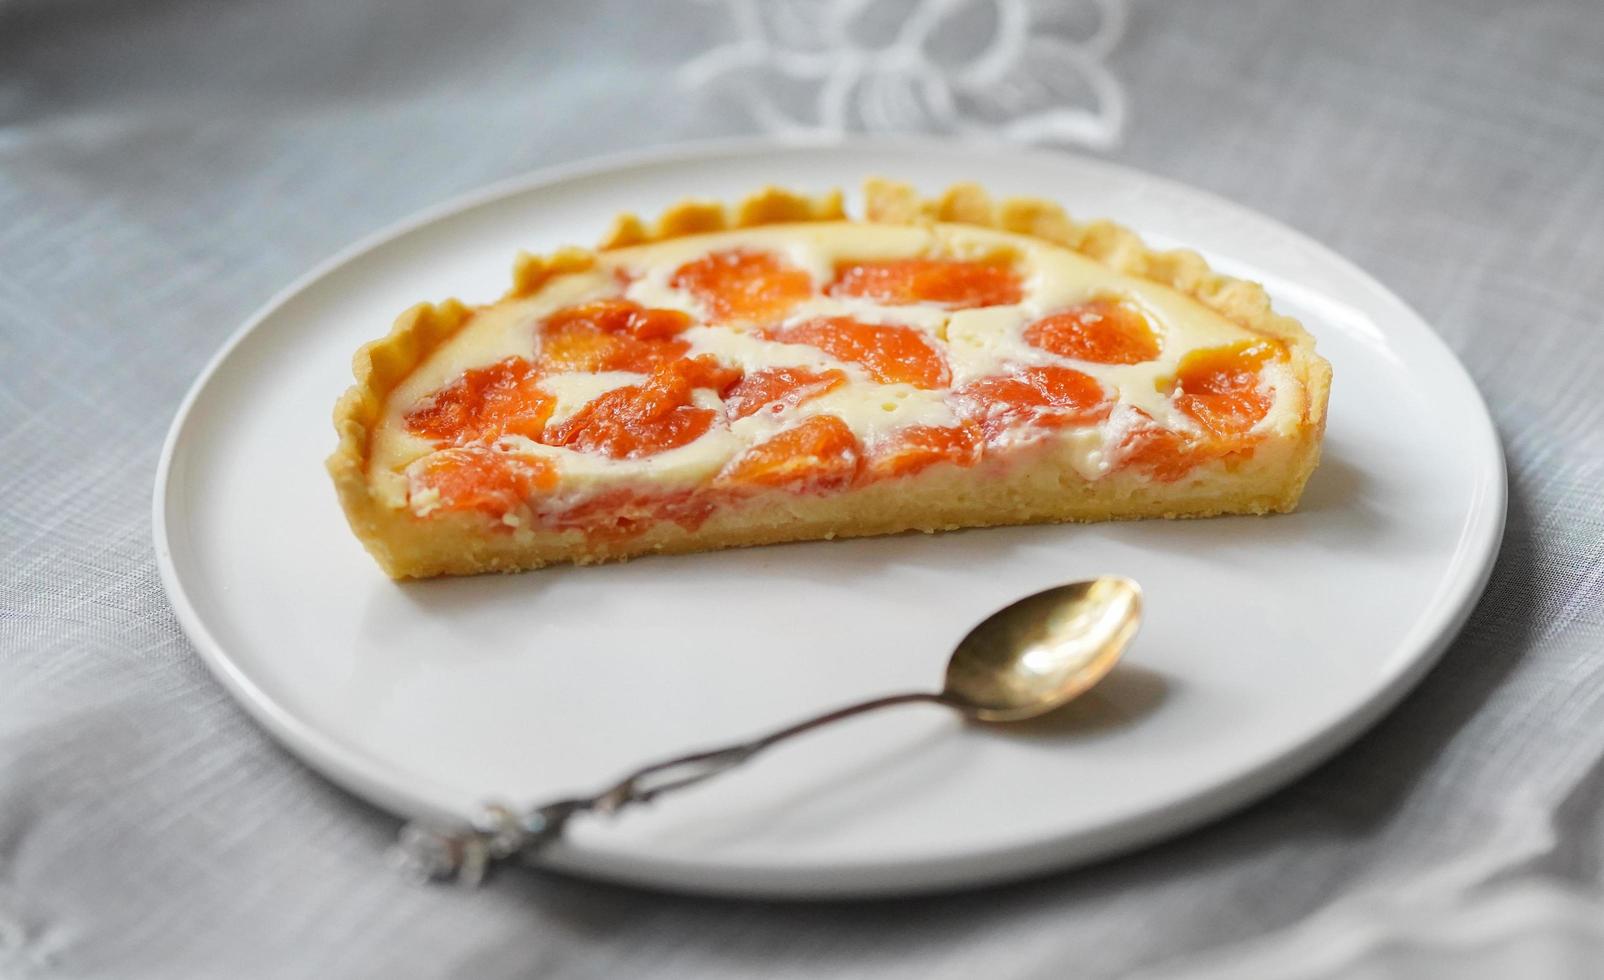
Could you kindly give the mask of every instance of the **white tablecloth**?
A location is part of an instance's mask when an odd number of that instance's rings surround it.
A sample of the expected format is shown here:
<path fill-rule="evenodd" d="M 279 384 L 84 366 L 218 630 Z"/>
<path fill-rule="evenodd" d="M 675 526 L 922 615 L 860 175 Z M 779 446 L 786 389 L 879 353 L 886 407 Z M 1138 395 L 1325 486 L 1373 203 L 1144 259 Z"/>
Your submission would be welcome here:
<path fill-rule="evenodd" d="M 436 2 L 429 0 L 0 0 L 0 702 L 0 977 L 558 976 L 1173 977 L 1590 977 L 1604 975 L 1604 118 L 1604 9 L 1594 0 L 1523 3 L 1373 0 L 997 3 L 877 3 L 833 33 L 812 3 Z M 984 893 L 871 904 L 752 904 L 658 895 L 526 872 L 500 875 L 478 893 L 410 885 L 380 863 L 396 823 L 321 781 L 266 739 L 210 679 L 179 632 L 153 569 L 148 498 L 160 440 L 184 390 L 219 343 L 275 290 L 345 243 L 449 195 L 542 165 L 639 145 L 769 129 L 992 131 L 1080 146 L 1248 203 L 1336 247 L 1415 303 L 1470 367 L 1497 417 L 1512 468 L 1508 531 L 1488 594 L 1440 665 L 1398 711 L 1333 762 L 1242 814 L 1132 857 Z"/>

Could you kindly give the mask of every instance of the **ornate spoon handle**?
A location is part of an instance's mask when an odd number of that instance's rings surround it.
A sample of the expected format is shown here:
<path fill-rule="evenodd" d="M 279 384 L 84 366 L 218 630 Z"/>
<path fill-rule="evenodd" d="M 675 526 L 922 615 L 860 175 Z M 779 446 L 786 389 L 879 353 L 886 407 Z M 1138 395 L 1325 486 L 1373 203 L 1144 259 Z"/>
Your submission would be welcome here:
<path fill-rule="evenodd" d="M 412 821 L 403 828 L 396 847 L 397 863 L 406 871 L 422 879 L 453 879 L 466 884 L 478 884 L 491 863 L 521 853 L 531 856 L 560 837 L 569 819 L 582 811 L 610 815 L 631 804 L 644 804 L 672 791 L 694 785 L 742 764 L 772 745 L 820 727 L 873 710 L 916 702 L 943 704 L 964 712 L 964 706 L 943 693 L 916 692 L 887 696 L 850 705 L 805 720 L 753 740 L 673 758 L 642 767 L 595 796 L 554 801 L 520 812 L 502 804 L 488 804 L 470 827 L 447 831 Z"/>

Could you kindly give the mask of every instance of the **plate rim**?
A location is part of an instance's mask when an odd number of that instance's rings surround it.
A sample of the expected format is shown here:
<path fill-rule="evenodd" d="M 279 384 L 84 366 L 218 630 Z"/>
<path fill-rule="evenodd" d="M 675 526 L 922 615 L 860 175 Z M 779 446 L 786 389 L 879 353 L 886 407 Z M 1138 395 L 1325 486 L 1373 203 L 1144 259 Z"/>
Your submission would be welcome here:
<path fill-rule="evenodd" d="M 1360 705 L 1328 726 L 1287 744 L 1239 774 L 1138 816 L 1087 832 L 965 853 L 941 865 L 942 873 L 932 875 L 913 862 L 826 864 L 778 870 L 762 864 L 713 867 L 668 857 L 640 863 L 637 854 L 558 847 L 542 857 L 539 866 L 595 879 L 678 892 L 794 899 L 831 899 L 944 892 L 1037 877 L 1123 854 L 1214 821 L 1306 773 L 1345 747 L 1389 713 L 1437 663 L 1458 635 L 1482 596 L 1501 549 L 1508 499 L 1507 460 L 1487 403 L 1461 360 L 1424 318 L 1384 283 L 1333 249 L 1275 217 L 1176 179 L 1078 152 L 1009 147 L 1010 154 L 1046 163 L 1065 163 L 1178 191 L 1219 209 L 1269 224 L 1324 262 L 1363 281 L 1401 315 L 1410 318 L 1451 368 L 1452 382 L 1481 409 L 1469 434 L 1487 453 L 1482 499 L 1473 501 L 1445 582 L 1451 586 L 1412 654 L 1391 659 L 1367 688 Z M 152 539 L 161 583 L 182 630 L 206 667 L 242 709 L 300 763 L 362 800 L 394 815 L 453 819 L 387 784 L 370 770 L 391 764 L 338 741 L 278 704 L 239 667 L 212 633 L 185 588 L 173 558 L 168 516 L 175 460 L 198 400 L 241 344 L 295 297 L 350 263 L 402 236 L 459 213 L 567 180 L 710 158 L 750 157 L 790 151 L 978 153 L 984 146 L 936 137 L 886 136 L 839 139 L 752 137 L 673 142 L 598 155 L 545 167 L 479 186 L 407 215 L 341 248 L 273 294 L 237 327 L 207 361 L 181 400 L 162 443 L 152 496 Z"/>

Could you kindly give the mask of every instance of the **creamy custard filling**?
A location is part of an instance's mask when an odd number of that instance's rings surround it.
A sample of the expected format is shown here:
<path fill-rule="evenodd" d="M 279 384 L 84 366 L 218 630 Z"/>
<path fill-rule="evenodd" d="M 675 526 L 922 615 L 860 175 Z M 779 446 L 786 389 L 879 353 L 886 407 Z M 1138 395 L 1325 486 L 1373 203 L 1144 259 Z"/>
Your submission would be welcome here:
<path fill-rule="evenodd" d="M 840 419 L 867 457 L 915 432 L 984 430 L 984 452 L 994 458 L 1050 438 L 1075 472 L 1088 481 L 1104 477 L 1151 448 L 1150 433 L 1192 441 L 1210 438 L 1208 427 L 1182 405 L 1176 379 L 1189 352 L 1268 342 L 1187 297 L 1152 281 L 1119 275 L 1082 255 L 1035 239 L 969 226 L 910 227 L 834 222 L 764 227 L 684 238 L 601 253 L 595 269 L 552 279 L 536 296 L 485 308 L 393 392 L 371 450 L 370 477 L 425 517 L 442 507 L 439 491 L 411 480 L 442 445 L 408 430 L 409 414 L 468 372 L 511 358 L 539 361 L 542 323 L 556 312 L 590 302 L 621 297 L 649 309 L 679 311 L 691 321 L 670 338 L 681 358 L 708 358 L 742 376 L 793 369 L 845 379 L 829 390 L 793 403 L 777 402 L 739 418 L 713 387 L 695 387 L 685 407 L 687 418 L 711 412 L 707 428 L 686 443 L 646 454 L 615 456 L 508 431 L 486 441 L 494 450 L 528 461 L 543 484 L 528 494 L 531 514 L 549 516 L 578 510 L 614 491 L 644 489 L 661 498 L 712 487 L 749 451 L 815 418 Z M 842 263 L 907 260 L 956 258 L 1006 262 L 1020 280 L 1018 302 L 961 309 L 934 302 L 898 304 L 831 292 Z M 776 316 L 751 321 L 720 316 L 706 298 L 676 281 L 676 272 L 699 259 L 729 253 L 768 254 L 807 277 L 811 292 Z M 1105 363 L 1065 356 L 1026 339 L 1031 324 L 1094 300 L 1118 304 L 1152 327 L 1157 355 L 1134 363 Z M 994 405 L 975 413 L 976 385 L 1068 368 L 1100 383 L 1108 405 L 1084 419 L 1050 426 Z M 849 357 L 797 339 L 818 323 L 839 318 L 892 331 L 905 351 L 934 350 L 944 364 L 940 385 L 887 378 L 916 370 L 909 357 Z M 604 398 L 653 384 L 649 370 L 550 371 L 537 382 L 550 401 L 547 431 L 569 422 Z M 1270 356 L 1238 398 L 1256 398 L 1265 411 L 1233 445 L 1244 454 L 1258 438 L 1295 431 L 1303 412 L 1301 385 L 1282 359 Z M 524 517 L 509 510 L 503 522 L 516 528 Z"/>

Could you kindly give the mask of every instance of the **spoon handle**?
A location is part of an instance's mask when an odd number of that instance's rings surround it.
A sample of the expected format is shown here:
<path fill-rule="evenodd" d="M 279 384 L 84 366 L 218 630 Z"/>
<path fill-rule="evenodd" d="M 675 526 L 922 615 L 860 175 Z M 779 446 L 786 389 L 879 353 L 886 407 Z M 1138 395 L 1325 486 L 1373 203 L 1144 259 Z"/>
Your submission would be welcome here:
<path fill-rule="evenodd" d="M 478 884 L 491 862 L 520 854 L 532 855 L 559 838 L 569 818 L 580 812 L 612 814 L 629 805 L 649 803 L 661 795 L 699 783 L 738 766 L 777 743 L 847 718 L 886 707 L 919 702 L 943 704 L 962 710 L 962 706 L 940 693 L 914 692 L 876 698 L 823 713 L 749 741 L 683 755 L 641 767 L 593 797 L 558 800 L 521 812 L 501 804 L 489 804 L 470 827 L 448 831 L 414 821 L 403 827 L 395 851 L 397 863 L 410 874 L 423 879 L 453 879 L 466 884 Z"/>

